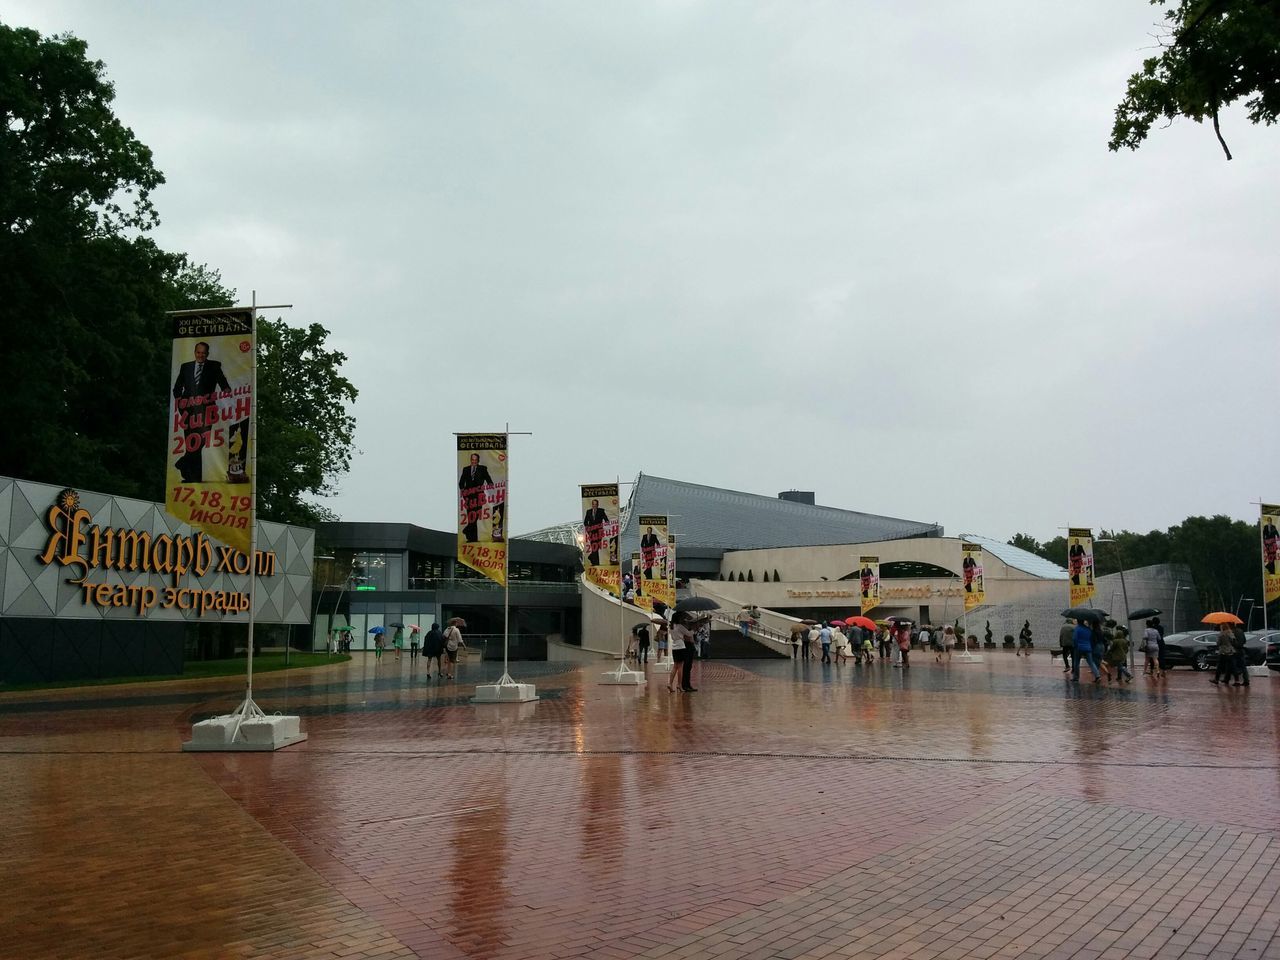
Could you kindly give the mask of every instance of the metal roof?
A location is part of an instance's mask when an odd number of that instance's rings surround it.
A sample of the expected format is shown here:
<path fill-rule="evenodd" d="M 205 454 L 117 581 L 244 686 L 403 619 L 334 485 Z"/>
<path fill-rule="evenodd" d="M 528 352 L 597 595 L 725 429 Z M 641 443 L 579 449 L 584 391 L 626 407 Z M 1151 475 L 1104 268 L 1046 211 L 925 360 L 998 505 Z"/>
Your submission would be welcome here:
<path fill-rule="evenodd" d="M 991 553 L 1011 567 L 1042 578 L 1064 580 L 1068 578 L 1068 571 L 1063 567 L 1030 552 L 1001 541 L 977 535 L 963 534 L 959 538 L 965 541 L 981 545 L 985 551 Z"/>
<path fill-rule="evenodd" d="M 640 474 L 633 488 L 623 533 L 623 556 L 638 548 L 637 517 L 641 514 L 669 514 L 670 525 L 677 538 L 677 555 L 684 548 L 751 549 L 855 543 L 925 536 L 942 536 L 940 525 L 784 500 L 778 498 Z"/>

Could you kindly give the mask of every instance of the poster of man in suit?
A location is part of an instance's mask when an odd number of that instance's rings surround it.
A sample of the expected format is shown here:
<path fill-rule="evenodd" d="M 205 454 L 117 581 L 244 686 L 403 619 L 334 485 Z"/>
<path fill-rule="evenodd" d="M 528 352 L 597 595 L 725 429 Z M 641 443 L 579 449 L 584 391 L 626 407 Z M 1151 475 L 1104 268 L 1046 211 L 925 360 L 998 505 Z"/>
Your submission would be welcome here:
<path fill-rule="evenodd" d="M 642 533 L 640 541 L 642 574 L 652 598 L 673 606 L 675 601 L 673 582 L 669 576 L 671 565 L 669 519 L 667 515 L 639 515 L 638 528 Z"/>
<path fill-rule="evenodd" d="M 619 506 L 618 483 L 604 484 L 580 485 L 583 512 L 583 524 L 582 543 L 584 570 L 587 580 L 612 593 L 620 594 L 620 566 L 618 549 L 619 527 Z"/>
<path fill-rule="evenodd" d="M 982 548 L 980 544 L 962 543 L 962 571 L 965 611 L 967 612 L 985 603 L 985 590 Z"/>
<path fill-rule="evenodd" d="M 166 509 L 170 514 L 245 553 L 249 550 L 252 497 L 251 463 L 256 431 L 252 430 L 254 366 L 256 359 L 256 343 L 252 309 L 228 308 L 173 313 L 173 345 L 171 358 Z"/>
<path fill-rule="evenodd" d="M 1070 606 L 1075 607 L 1087 604 L 1095 595 L 1093 543 L 1091 528 L 1068 528 L 1068 570 L 1070 582 Z"/>
<path fill-rule="evenodd" d="M 458 434 L 458 561 L 500 583 L 506 583 L 507 437 L 502 434 Z"/>
<path fill-rule="evenodd" d="M 860 600 L 860 613 L 864 615 L 881 604 L 881 592 L 878 556 L 860 556 L 859 560 Z"/>
<path fill-rule="evenodd" d="M 1261 537 L 1265 604 L 1268 604 L 1280 599 L 1280 505 L 1261 504 Z"/>

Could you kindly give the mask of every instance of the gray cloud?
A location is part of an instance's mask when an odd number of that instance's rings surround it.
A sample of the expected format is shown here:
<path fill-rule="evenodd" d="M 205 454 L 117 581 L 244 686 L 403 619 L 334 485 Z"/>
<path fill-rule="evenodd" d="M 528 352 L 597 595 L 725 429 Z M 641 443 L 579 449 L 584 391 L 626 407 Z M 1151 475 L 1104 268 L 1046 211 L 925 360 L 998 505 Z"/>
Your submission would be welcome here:
<path fill-rule="evenodd" d="M 1237 160 L 1226 164 L 1209 130 L 1186 122 L 1156 133 L 1137 155 L 1105 151 L 1113 107 L 1143 55 L 1157 12 L 1141 1 L 1092 0 L 1049 10 L 1024 3 L 369 4 L 0 3 L 6 21 L 81 35 L 118 85 L 118 112 L 153 149 L 170 182 L 159 194 L 162 243 L 219 267 L 241 294 L 297 304 L 290 320 L 327 325 L 359 388 L 359 459 L 332 505 L 350 519 L 408 520 L 445 529 L 453 526 L 452 431 L 511 427 L 536 433 L 514 441 L 512 529 L 518 532 L 576 515 L 575 484 L 646 472 L 758 492 L 813 487 L 826 504 L 943 522 L 953 532 L 1053 534 L 1060 524 L 1164 527 L 1193 512 L 1252 516 L 1249 499 L 1280 496 L 1276 446 L 1264 442 L 1276 368 L 1276 131 L 1251 129 L 1237 108 L 1223 118 Z"/>

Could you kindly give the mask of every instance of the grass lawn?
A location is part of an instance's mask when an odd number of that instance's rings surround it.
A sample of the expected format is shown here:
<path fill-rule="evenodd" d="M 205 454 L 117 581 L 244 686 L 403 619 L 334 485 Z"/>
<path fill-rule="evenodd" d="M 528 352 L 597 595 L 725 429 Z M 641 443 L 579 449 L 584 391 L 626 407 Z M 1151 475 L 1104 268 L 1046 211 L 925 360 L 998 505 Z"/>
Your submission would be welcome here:
<path fill-rule="evenodd" d="M 243 676 L 246 671 L 246 660 L 243 655 L 232 659 L 186 662 L 183 674 L 176 675 L 137 676 L 71 680 L 42 683 L 12 684 L 0 682 L 0 692 L 125 684 L 129 683 L 154 682 L 227 676 Z M 254 674 L 309 667 L 349 661 L 351 655 L 291 651 L 287 668 L 283 652 L 261 653 L 254 657 Z"/>

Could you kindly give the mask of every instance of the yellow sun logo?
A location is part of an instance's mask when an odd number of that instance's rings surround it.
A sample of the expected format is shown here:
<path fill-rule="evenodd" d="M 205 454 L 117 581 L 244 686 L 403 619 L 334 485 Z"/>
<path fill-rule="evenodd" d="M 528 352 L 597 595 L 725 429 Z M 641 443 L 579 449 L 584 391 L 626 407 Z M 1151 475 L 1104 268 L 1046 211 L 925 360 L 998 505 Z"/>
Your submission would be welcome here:
<path fill-rule="evenodd" d="M 57 502 L 60 508 L 69 515 L 79 508 L 80 504 L 80 498 L 78 493 L 75 489 L 66 488 L 58 495 Z"/>

